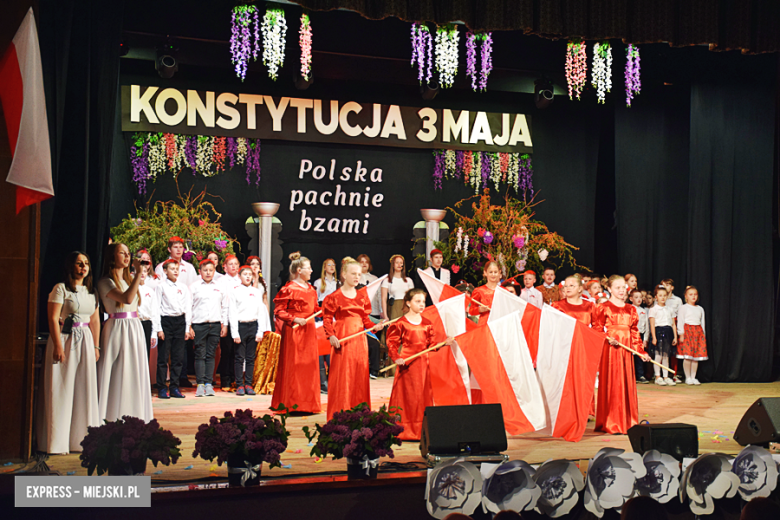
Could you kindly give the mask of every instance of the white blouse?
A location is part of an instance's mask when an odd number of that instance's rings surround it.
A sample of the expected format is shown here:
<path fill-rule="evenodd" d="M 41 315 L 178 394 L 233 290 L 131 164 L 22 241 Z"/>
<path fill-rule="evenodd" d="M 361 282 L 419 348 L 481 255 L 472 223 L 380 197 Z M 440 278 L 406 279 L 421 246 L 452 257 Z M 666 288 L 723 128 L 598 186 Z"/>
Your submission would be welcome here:
<path fill-rule="evenodd" d="M 414 284 L 411 278 L 407 276 L 406 280 L 400 277 L 394 277 L 391 279 L 386 279 L 381 283 L 381 288 L 388 289 L 388 296 L 393 298 L 395 301 L 403 300 L 405 295 L 408 290 L 414 288 Z"/>
<path fill-rule="evenodd" d="M 316 290 L 317 294 L 318 302 L 322 302 L 326 296 L 330 295 L 338 289 L 338 283 L 336 278 L 332 279 L 325 279 L 325 291 L 321 290 L 321 286 L 322 278 L 316 280 L 313 284 Z"/>
<path fill-rule="evenodd" d="M 98 292 L 103 303 L 105 310 L 108 314 L 138 312 L 138 300 L 137 296 L 130 304 L 121 304 L 115 300 L 106 296 L 111 290 L 116 289 L 123 293 L 129 288 L 128 284 L 122 279 L 119 280 L 119 288 L 110 277 L 100 279 L 97 285 Z"/>
<path fill-rule="evenodd" d="M 82 323 L 88 323 L 97 306 L 97 301 L 95 295 L 88 292 L 86 287 L 82 286 L 78 286 L 75 293 L 66 288 L 65 283 L 58 283 L 53 289 L 49 295 L 48 302 L 62 304 L 60 315 L 63 319 L 73 314 L 75 322 Z"/>
<path fill-rule="evenodd" d="M 695 305 L 684 304 L 678 309 L 677 324 L 678 334 L 684 334 L 684 325 L 702 326 L 701 327 L 706 336 L 705 319 L 705 313 L 702 307 Z"/>
<path fill-rule="evenodd" d="M 649 309 L 649 318 L 655 319 L 655 327 L 669 326 L 673 326 L 671 311 L 668 307 L 659 305 L 655 305 Z"/>

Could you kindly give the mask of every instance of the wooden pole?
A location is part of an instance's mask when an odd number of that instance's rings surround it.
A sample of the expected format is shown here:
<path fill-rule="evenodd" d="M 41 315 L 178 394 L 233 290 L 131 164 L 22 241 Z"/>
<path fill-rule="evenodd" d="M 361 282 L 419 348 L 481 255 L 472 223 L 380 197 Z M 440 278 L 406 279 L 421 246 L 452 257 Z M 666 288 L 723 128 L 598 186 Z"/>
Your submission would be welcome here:
<path fill-rule="evenodd" d="M 650 362 L 676 375 L 676 371 L 661 364 L 657 362 L 650 358 Z M 625 349 L 635 355 L 640 355 L 638 352 L 618 342 L 616 342 L 618 346 L 619 346 Z M 612 339 L 614 338 L 610 338 L 608 339 Z"/>
<path fill-rule="evenodd" d="M 351 335 L 342 339 L 338 339 L 340 344 L 344 342 L 357 337 L 368 332 L 369 332 L 370 329 L 366 329 L 362 331 Z M 388 325 L 395 322 L 396 321 L 397 321 L 402 318 L 400 317 L 393 320 L 387 321 L 389 322 L 384 322 L 383 325 Z"/>
<path fill-rule="evenodd" d="M 408 358 L 404 359 L 404 363 L 406 363 L 431 351 L 436 350 L 440 348 L 445 345 L 446 345 L 446 341 L 445 341 L 431 347 L 425 350 L 413 355 Z M 404 366 L 400 365 L 392 364 L 380 370 L 379 373 L 382 373 L 398 366 Z"/>
<path fill-rule="evenodd" d="M 316 313 L 306 318 L 306 320 L 307 322 L 313 319 L 319 315 L 322 314 L 323 311 L 321 310 Z M 296 329 L 300 327 L 300 325 L 298 324 L 294 324 L 292 328 L 292 329 Z"/>

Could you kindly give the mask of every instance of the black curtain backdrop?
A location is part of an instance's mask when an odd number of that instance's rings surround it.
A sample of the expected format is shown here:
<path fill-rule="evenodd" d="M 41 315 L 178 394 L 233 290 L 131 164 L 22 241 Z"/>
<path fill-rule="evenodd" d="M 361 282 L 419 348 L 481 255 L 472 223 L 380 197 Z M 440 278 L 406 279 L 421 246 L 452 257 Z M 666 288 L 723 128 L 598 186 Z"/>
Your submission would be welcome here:
<path fill-rule="evenodd" d="M 690 177 L 688 206 L 687 279 L 701 286 L 704 293 L 714 295 L 703 302 L 708 311 L 708 339 L 713 345 L 711 360 L 702 367 L 704 378 L 720 381 L 765 381 L 769 379 L 772 365 L 773 315 L 772 258 L 772 200 L 775 96 L 768 84 L 754 83 L 748 96 L 740 83 L 695 84 L 691 91 Z"/>
<path fill-rule="evenodd" d="M 121 36 L 124 2 L 41 0 L 39 32 L 52 154 L 55 197 L 42 203 L 41 248 L 42 260 L 40 306 L 44 317 L 48 292 L 62 277 L 62 264 L 67 253 L 73 250 L 84 250 L 91 256 L 93 273 L 99 277 L 103 250 L 108 236 L 109 191 L 112 162 L 112 144 L 114 139 L 119 62 L 118 48 Z"/>

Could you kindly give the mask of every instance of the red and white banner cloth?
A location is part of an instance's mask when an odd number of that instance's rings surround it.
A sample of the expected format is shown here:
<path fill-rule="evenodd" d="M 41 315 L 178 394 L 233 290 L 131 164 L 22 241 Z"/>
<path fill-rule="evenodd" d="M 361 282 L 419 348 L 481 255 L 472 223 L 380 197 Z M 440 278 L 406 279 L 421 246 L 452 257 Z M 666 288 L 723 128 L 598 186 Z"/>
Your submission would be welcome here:
<path fill-rule="evenodd" d="M 434 403 L 437 406 L 470 404 L 470 392 L 468 364 L 459 345 L 456 341 L 452 346 L 445 346 L 429 354 L 429 370 Z M 435 333 L 434 342 L 439 343 L 445 341 L 449 337 L 456 337 L 466 332 L 465 294 L 459 292 L 458 296 L 446 299 L 426 308 L 423 313 L 424 317 L 432 322 Z"/>
<path fill-rule="evenodd" d="M 16 199 L 17 214 L 25 207 L 54 196 L 50 146 L 39 44 L 34 15 L 31 7 L 12 41 L 0 62 L 0 96 L 7 127 L 12 158 L 12 163 L 6 180 L 17 186 Z"/>
<path fill-rule="evenodd" d="M 463 294 L 453 287 L 442 282 L 428 273 L 418 268 L 417 271 L 420 278 L 424 284 L 431 299 L 434 304 L 447 299 Z"/>

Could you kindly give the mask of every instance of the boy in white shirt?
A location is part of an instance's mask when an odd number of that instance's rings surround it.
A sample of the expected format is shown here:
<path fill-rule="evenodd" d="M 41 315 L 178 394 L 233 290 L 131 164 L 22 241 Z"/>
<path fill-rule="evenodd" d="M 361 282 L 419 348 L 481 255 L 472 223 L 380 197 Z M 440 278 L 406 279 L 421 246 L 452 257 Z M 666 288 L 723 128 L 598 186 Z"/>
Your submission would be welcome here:
<path fill-rule="evenodd" d="M 158 302 L 159 321 L 161 328 L 158 334 L 157 382 L 159 388 L 158 397 L 162 399 L 169 398 L 168 388 L 165 383 L 169 366 L 168 359 L 170 354 L 170 397 L 184 398 L 179 389 L 179 384 L 182 366 L 185 361 L 185 340 L 190 339 L 189 331 L 190 327 L 192 302 L 188 288 L 178 281 L 179 265 L 175 259 L 169 259 L 162 264 L 166 278 L 159 283 L 155 289 Z"/>
<path fill-rule="evenodd" d="M 195 371 L 197 384 L 196 397 L 214 396 L 213 379 L 216 348 L 219 344 L 220 338 L 227 335 L 229 301 L 228 292 L 223 285 L 214 281 L 215 271 L 215 266 L 212 260 L 206 259 L 200 263 L 201 278 L 189 287 L 192 297 L 192 323 L 189 330 L 190 334 L 195 340 L 194 354 L 195 362 Z"/>
<path fill-rule="evenodd" d="M 528 302 L 541 309 L 544 303 L 542 293 L 533 286 L 536 281 L 536 273 L 531 270 L 527 270 L 523 275 L 524 288 L 521 290 L 520 297 Z"/>
<path fill-rule="evenodd" d="M 681 298 L 673 294 L 674 286 L 674 282 L 672 278 L 662 279 L 661 284 L 666 290 L 668 295 L 666 305 L 669 309 L 672 317 L 675 322 L 678 315 L 679 310 L 683 303 Z M 672 356 L 669 361 L 670 363 L 669 367 L 677 371 L 677 356 Z M 673 380 L 677 383 L 681 383 L 682 381 L 676 373 Z"/>
<path fill-rule="evenodd" d="M 193 265 L 182 258 L 185 251 L 185 244 L 183 239 L 177 236 L 173 236 L 169 238 L 168 244 L 169 258 L 175 260 L 179 265 L 179 271 L 178 282 L 182 283 L 187 287 L 196 281 L 198 277 L 197 273 Z M 164 272 L 164 261 L 154 268 L 159 280 L 163 280 L 167 277 Z"/>
<path fill-rule="evenodd" d="M 665 306 L 668 292 L 661 284 L 656 289 L 656 304 L 649 310 L 649 323 L 653 346 L 655 362 L 669 367 L 669 361 L 674 347 L 677 343 L 677 333 L 671 313 L 670 309 Z M 660 386 L 675 386 L 676 382 L 668 376 L 667 370 L 663 368 L 663 379 L 660 375 L 658 365 L 654 365 L 655 383 Z"/>
<path fill-rule="evenodd" d="M 635 288 L 630 294 L 630 300 L 637 312 L 639 318 L 638 321 L 638 329 L 643 342 L 643 347 L 647 350 L 648 314 L 646 309 L 641 306 L 643 298 L 641 292 Z M 634 356 L 636 378 L 636 382 L 642 384 L 650 384 L 644 374 L 644 363 L 640 356 Z"/>

